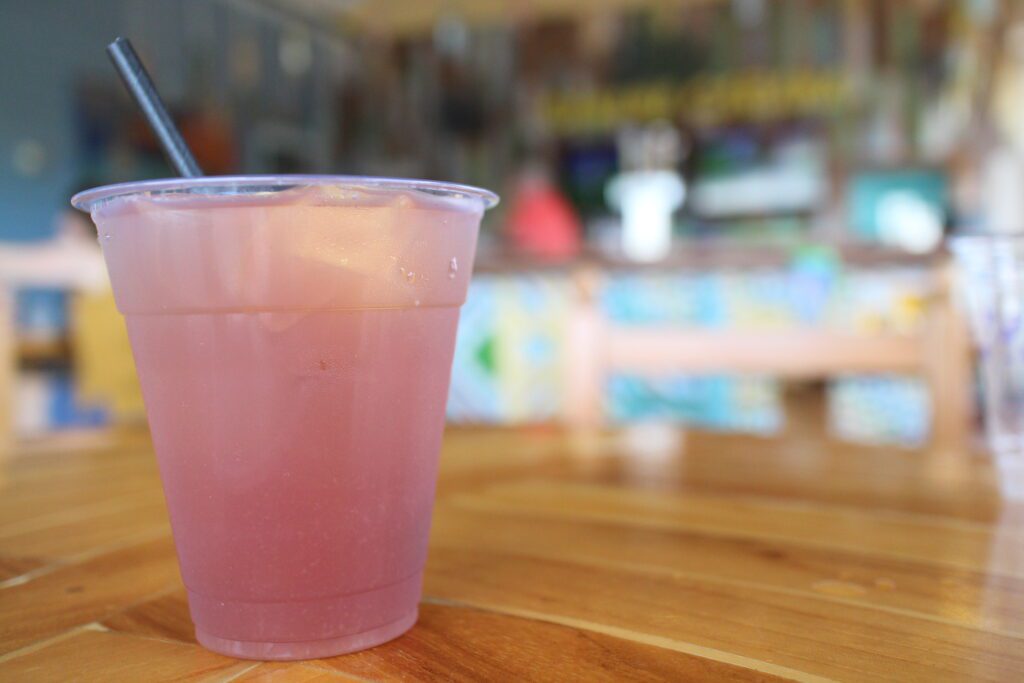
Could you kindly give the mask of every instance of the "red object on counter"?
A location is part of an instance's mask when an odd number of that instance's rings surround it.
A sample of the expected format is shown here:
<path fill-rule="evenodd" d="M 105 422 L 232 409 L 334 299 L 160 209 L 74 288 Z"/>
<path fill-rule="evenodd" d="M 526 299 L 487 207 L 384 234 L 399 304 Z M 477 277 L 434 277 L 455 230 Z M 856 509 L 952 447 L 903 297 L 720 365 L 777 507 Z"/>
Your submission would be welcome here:
<path fill-rule="evenodd" d="M 582 228 L 580 218 L 572 205 L 560 190 L 544 176 L 531 174 L 524 178 L 515 195 L 507 220 L 507 232 L 514 246 L 518 249 L 543 258 L 560 259 L 572 257 L 579 252 L 581 245 Z"/>

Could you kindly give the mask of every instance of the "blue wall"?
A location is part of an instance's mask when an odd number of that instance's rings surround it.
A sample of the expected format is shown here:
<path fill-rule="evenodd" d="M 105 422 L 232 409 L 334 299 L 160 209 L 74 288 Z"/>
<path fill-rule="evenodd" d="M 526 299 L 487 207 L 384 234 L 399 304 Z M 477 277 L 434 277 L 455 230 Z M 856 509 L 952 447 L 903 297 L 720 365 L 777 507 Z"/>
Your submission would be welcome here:
<path fill-rule="evenodd" d="M 68 194 L 77 178 L 73 106 L 76 81 L 86 76 L 95 81 L 117 80 L 104 53 L 105 45 L 122 32 L 131 36 L 144 54 L 167 99 L 171 100 L 183 91 L 185 66 L 180 63 L 185 27 L 184 14 L 201 3 L 166 0 L 0 0 L 0 240 L 26 241 L 46 238 L 52 233 L 56 214 L 67 206 Z M 40 174 L 28 178 L 17 172 L 12 155 L 19 143 L 28 140 L 44 145 L 46 163 Z"/>

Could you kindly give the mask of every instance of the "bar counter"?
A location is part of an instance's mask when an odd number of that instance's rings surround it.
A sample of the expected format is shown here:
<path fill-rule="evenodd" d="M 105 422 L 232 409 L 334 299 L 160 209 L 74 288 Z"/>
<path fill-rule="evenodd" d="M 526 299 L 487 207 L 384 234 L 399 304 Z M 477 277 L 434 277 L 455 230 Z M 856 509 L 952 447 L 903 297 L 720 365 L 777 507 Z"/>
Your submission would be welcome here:
<path fill-rule="evenodd" d="M 381 680 L 547 681 L 724 680 L 872 681 L 1019 680 L 1024 670 L 1024 505 L 1000 499 L 996 478 L 984 455 L 954 450 L 914 451 L 846 445 L 795 427 L 778 439 L 717 435 L 649 426 L 613 431 L 450 428 L 446 437 L 419 623 L 407 635 L 363 653 L 302 663 L 266 663 L 234 660 L 205 651 L 194 640 L 151 446 L 144 431 L 123 431 L 108 440 L 85 445 L 70 440 L 15 449 L 0 465 L 0 679 L 7 681 L 92 680 L 310 681 Z"/>

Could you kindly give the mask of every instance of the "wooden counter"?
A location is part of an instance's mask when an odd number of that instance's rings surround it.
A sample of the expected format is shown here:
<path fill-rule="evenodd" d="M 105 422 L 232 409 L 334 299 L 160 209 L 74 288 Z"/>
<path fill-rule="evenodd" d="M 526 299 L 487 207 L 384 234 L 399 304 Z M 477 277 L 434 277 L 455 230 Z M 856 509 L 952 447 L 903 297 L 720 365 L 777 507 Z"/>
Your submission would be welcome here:
<path fill-rule="evenodd" d="M 85 450 L 41 449 L 14 455 L 3 466 L 0 493 L 0 680 L 206 681 L 479 680 L 483 681 L 568 680 L 1021 680 L 1024 670 L 1024 506 L 1000 502 L 989 466 L 977 456 L 848 447 L 803 434 L 772 440 L 647 430 L 574 436 L 555 431 L 448 430 L 420 623 L 406 636 L 365 653 L 298 664 L 267 664 L 233 660 L 205 651 L 194 642 L 149 442 L 144 434 L 123 434 L 114 447 Z"/>

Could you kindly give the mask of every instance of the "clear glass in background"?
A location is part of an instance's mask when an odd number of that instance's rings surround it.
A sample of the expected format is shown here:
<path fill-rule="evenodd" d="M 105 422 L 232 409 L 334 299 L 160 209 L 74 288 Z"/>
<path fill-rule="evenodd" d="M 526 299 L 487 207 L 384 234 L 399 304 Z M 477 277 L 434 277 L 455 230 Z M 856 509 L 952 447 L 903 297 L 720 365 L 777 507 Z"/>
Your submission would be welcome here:
<path fill-rule="evenodd" d="M 988 444 L 997 463 L 1004 492 L 1015 497 L 1024 496 L 1024 235 L 972 235 L 951 239 L 951 248 L 957 260 L 962 294 L 977 348 L 983 392 L 984 421 Z"/>
<path fill-rule="evenodd" d="M 301 659 L 328 656 L 370 647 L 400 635 L 416 622 L 459 308 L 465 299 L 481 215 L 498 197 L 476 188 L 429 182 L 347 177 L 251 176 L 151 181 L 99 188 L 75 196 L 74 205 L 90 212 L 96 223 L 119 309 L 126 319 L 198 641 L 208 648 L 232 656 L 261 659 Z"/>

